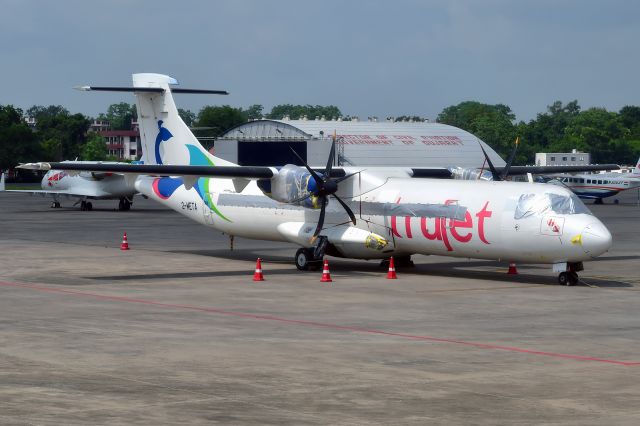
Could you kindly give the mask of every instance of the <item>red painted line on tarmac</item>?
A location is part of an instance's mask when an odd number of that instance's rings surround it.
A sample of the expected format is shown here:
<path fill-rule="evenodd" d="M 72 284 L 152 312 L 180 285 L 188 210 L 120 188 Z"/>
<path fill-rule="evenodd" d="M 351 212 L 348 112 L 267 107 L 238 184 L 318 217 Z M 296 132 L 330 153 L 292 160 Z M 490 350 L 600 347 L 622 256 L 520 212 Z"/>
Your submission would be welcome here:
<path fill-rule="evenodd" d="M 94 293 L 48 287 L 40 285 L 6 282 L 0 281 L 0 286 L 30 289 L 38 291 L 92 298 L 110 301 L 116 301 L 148 305 L 166 308 L 181 309 L 251 319 L 309 326 L 328 329 L 397 337 L 406 339 L 446 343 L 485 349 L 508 351 L 533 355 L 568 359 L 580 361 L 588 361 L 626 366 L 639 366 L 640 362 L 624 361 L 587 356 L 576 355 L 543 351 L 507 346 L 488 344 L 422 335 L 416 335 L 364 328 L 360 327 L 293 319 L 267 315 L 261 315 L 220 309 L 159 302 L 150 300 L 110 295 L 105 295 Z"/>

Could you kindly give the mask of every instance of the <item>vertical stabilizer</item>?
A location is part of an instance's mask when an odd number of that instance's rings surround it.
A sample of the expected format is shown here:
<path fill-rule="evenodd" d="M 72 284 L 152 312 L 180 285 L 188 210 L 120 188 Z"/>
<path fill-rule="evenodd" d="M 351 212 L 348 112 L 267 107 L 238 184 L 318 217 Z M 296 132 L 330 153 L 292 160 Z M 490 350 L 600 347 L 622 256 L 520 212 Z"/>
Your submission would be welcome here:
<path fill-rule="evenodd" d="M 5 191 L 5 175 L 4 171 L 1 175 L 0 180 L 0 191 Z"/>
<path fill-rule="evenodd" d="M 636 165 L 632 172 L 633 174 L 637 174 L 640 175 L 640 157 L 637 161 Z"/>
<path fill-rule="evenodd" d="M 232 165 L 234 164 L 216 157 L 205 150 L 179 115 L 171 91 L 171 86 L 178 84 L 177 80 L 169 76 L 150 73 L 141 73 L 132 75 L 134 88 L 154 88 L 164 90 L 159 92 L 141 91 L 135 92 L 143 157 L 145 164 L 200 165 Z"/>

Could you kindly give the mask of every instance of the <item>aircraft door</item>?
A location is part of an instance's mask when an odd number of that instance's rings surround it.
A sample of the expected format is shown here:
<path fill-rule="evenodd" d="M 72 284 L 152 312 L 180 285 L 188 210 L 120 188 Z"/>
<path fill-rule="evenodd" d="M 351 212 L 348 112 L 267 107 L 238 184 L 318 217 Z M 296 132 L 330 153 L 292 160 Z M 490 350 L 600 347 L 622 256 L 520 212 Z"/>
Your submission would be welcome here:
<path fill-rule="evenodd" d="M 205 222 L 205 224 L 209 225 L 213 225 L 214 221 L 214 212 L 209 208 L 204 200 L 202 200 L 201 203 L 203 213 Z M 213 199 L 214 199 L 214 194 L 212 193 L 208 193 L 206 198 Z"/>

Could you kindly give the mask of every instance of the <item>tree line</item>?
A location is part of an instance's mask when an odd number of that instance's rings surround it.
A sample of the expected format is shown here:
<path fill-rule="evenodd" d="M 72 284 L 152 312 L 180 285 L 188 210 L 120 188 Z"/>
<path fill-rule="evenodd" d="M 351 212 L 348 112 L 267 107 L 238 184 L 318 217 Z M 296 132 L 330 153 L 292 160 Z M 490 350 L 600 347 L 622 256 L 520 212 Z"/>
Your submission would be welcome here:
<path fill-rule="evenodd" d="M 612 112 L 602 108 L 590 108 L 583 111 L 576 100 L 564 104 L 560 100 L 547 107 L 547 111 L 537 114 L 536 118 L 527 122 L 523 121 L 516 122 L 515 115 L 508 106 L 501 104 L 492 105 L 469 101 L 445 108 L 437 117 L 438 122 L 458 127 L 468 131 L 483 140 L 504 157 L 508 156 L 512 149 L 516 137 L 521 138 L 515 164 L 533 164 L 536 152 L 569 152 L 573 149 L 592 153 L 592 162 L 596 163 L 633 164 L 640 155 L 640 106 L 625 106 L 617 112 Z"/>
<path fill-rule="evenodd" d="M 592 153 L 593 162 L 625 164 L 635 161 L 640 155 L 640 106 L 626 106 L 616 113 L 602 108 L 581 109 L 576 100 L 564 104 L 558 100 L 529 122 L 518 121 L 509 106 L 501 104 L 492 105 L 473 101 L 467 101 L 444 108 L 435 121 L 464 129 L 479 137 L 505 158 L 511 152 L 515 138 L 519 137 L 521 142 L 515 164 L 533 164 L 535 152 L 569 152 L 573 149 Z M 80 113 L 73 114 L 61 105 L 34 106 L 24 111 L 11 105 L 0 106 L 0 169 L 10 169 L 20 162 L 39 161 L 60 161 L 78 158 L 84 160 L 108 160 L 106 145 L 100 136 L 88 131 L 93 119 Z M 189 110 L 179 109 L 179 113 L 187 125 L 193 128 L 197 136 L 214 138 L 247 121 L 261 118 L 280 119 L 321 118 L 350 120 L 350 116 L 344 116 L 337 106 L 283 104 L 275 106 L 266 114 L 263 107 L 257 104 L 244 108 L 228 106 L 205 106 L 196 114 Z M 137 115 L 135 105 L 122 102 L 110 106 L 95 118 L 109 121 L 112 130 L 129 130 Z M 420 116 L 401 116 L 394 121 L 422 121 Z M 36 124 L 32 130 L 23 118 L 32 116 Z"/>

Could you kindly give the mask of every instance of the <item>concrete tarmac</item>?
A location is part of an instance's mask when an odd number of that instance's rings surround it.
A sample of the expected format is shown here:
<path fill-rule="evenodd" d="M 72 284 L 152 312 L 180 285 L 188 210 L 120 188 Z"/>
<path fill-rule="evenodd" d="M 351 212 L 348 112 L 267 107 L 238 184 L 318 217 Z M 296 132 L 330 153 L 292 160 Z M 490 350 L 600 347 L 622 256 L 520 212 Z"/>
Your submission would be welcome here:
<path fill-rule="evenodd" d="M 640 214 L 636 191 L 621 196 L 619 205 L 589 206 L 613 232 L 614 248 L 598 260 L 586 263 L 580 287 L 560 287 L 549 265 L 518 265 L 520 275 L 506 275 L 507 263 L 415 256 L 416 268 L 398 270 L 398 281 L 387 280 L 376 262 L 330 259 L 333 284 L 319 283 L 320 272 L 299 273 L 293 264 L 294 245 L 237 239 L 231 252 L 228 238 L 140 198 L 129 212 L 115 212 L 116 201 L 94 202 L 94 211 L 82 212 L 63 200 L 63 209 L 49 209 L 49 200 L 0 192 L 0 424 L 30 425 L 287 424 L 401 424 L 420 425 L 502 424 L 635 425 L 640 424 Z M 252 282 L 256 257 L 262 257 L 266 282 Z M 131 251 L 119 251 L 123 231 L 127 231 Z"/>

